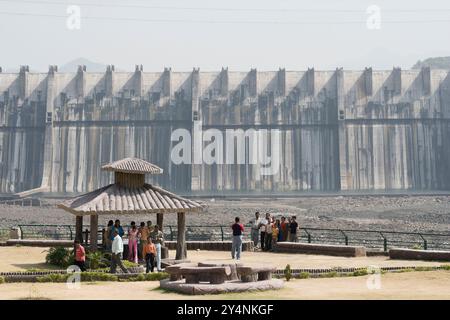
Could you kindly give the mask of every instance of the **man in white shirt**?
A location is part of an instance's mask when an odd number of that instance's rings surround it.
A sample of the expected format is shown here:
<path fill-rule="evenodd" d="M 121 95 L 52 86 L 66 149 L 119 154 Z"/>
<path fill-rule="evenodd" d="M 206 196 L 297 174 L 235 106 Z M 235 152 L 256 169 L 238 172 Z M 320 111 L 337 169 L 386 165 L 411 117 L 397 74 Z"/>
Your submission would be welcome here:
<path fill-rule="evenodd" d="M 264 251 L 265 251 L 266 235 L 266 226 L 268 222 L 268 220 L 264 218 L 263 217 L 260 221 L 260 232 L 261 250 Z M 267 217 L 267 214 L 266 215 Z"/>
<path fill-rule="evenodd" d="M 259 212 L 257 212 L 255 213 L 255 217 L 252 221 L 251 219 L 251 238 L 253 242 L 254 247 L 256 248 L 258 245 L 259 238 L 259 234 L 260 224 L 261 220 Z"/>
<path fill-rule="evenodd" d="M 266 213 L 265 224 L 265 243 L 264 247 L 265 251 L 271 251 L 272 249 L 272 237 L 273 227 L 272 218 L 270 214 L 271 213 Z"/>
<path fill-rule="evenodd" d="M 125 266 L 124 266 L 122 262 L 123 248 L 123 241 L 118 232 L 116 228 L 113 233 L 114 234 L 114 238 L 112 244 L 112 252 L 111 265 L 110 272 L 112 273 L 116 273 L 117 264 L 118 265 L 124 273 L 129 273 Z"/>

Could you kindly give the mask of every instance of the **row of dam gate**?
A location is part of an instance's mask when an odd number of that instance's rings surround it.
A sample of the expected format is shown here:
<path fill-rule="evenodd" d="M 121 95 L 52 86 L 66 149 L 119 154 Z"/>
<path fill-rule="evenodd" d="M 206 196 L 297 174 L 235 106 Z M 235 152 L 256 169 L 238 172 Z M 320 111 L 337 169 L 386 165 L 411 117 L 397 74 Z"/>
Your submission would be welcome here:
<path fill-rule="evenodd" d="M 450 190 L 450 72 L 446 70 L 400 70 L 376 71 L 369 68 L 359 71 L 347 71 L 339 68 L 331 71 L 289 71 L 282 69 L 271 72 L 252 70 L 245 72 L 228 71 L 227 67 L 217 72 L 204 72 L 194 68 L 192 72 L 173 72 L 169 67 L 160 72 L 144 72 L 141 65 L 133 72 L 119 72 L 110 64 L 104 73 L 91 73 L 82 65 L 72 73 L 59 73 L 56 66 L 50 66 L 47 73 L 31 73 L 28 66 L 22 66 L 19 73 L 0 73 L 0 193 L 15 193 L 37 188 L 54 193 L 74 193 L 90 191 L 111 182 L 111 175 L 100 170 L 100 164 L 127 157 L 136 157 L 148 160 L 164 169 L 164 174 L 152 178 L 155 183 L 179 192 L 193 193 L 242 192 L 365 191 L 390 190 Z M 261 175 L 257 164 L 206 163 L 176 164 L 171 160 L 171 150 L 176 143 L 170 137 L 177 128 L 192 131 L 196 121 L 205 129 L 214 128 L 225 133 L 229 129 L 278 129 L 280 133 L 279 168 L 274 175 Z M 252 149 L 248 144 L 244 151 L 247 159 Z"/>

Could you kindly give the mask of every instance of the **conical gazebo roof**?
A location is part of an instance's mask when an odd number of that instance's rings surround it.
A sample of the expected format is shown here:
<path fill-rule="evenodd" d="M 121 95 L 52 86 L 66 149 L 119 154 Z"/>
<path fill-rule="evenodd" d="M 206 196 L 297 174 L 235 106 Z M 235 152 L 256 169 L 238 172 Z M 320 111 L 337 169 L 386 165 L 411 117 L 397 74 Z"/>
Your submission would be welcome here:
<path fill-rule="evenodd" d="M 156 186 L 149 184 L 145 184 L 140 187 L 128 187 L 117 184 L 111 184 L 96 190 L 71 199 L 58 205 L 58 207 L 76 215 L 134 214 L 190 212 L 198 212 L 204 210 L 204 205 L 197 201 L 189 200 Z"/>
<path fill-rule="evenodd" d="M 201 211 L 206 207 L 203 203 L 184 198 L 155 185 L 145 183 L 145 174 L 160 174 L 164 171 L 159 167 L 142 159 L 134 158 L 126 158 L 101 166 L 102 169 L 108 171 L 114 171 L 115 175 L 115 182 L 111 184 L 90 192 L 68 200 L 58 204 L 58 207 L 78 216 L 91 215 L 151 213 L 161 213 L 196 212 Z"/>

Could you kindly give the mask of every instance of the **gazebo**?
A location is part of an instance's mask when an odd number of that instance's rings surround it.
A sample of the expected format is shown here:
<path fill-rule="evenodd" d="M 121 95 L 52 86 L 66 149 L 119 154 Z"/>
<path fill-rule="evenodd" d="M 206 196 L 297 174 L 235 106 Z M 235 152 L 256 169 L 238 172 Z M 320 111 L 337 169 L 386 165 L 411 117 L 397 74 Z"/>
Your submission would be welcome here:
<path fill-rule="evenodd" d="M 162 230 L 163 215 L 167 213 L 177 213 L 177 237 L 176 256 L 177 260 L 185 259 L 187 255 L 186 250 L 185 229 L 186 231 L 185 216 L 187 212 L 199 212 L 204 210 L 205 204 L 184 198 L 154 185 L 145 183 L 145 174 L 162 174 L 163 170 L 157 166 L 141 159 L 133 158 L 126 158 L 102 166 L 103 170 L 114 172 L 115 178 L 114 183 L 60 203 L 58 207 L 76 215 L 76 239 L 82 239 L 83 216 L 90 216 L 90 242 L 91 250 L 97 250 L 98 224 L 98 215 L 146 214 L 157 213 L 157 223 Z"/>

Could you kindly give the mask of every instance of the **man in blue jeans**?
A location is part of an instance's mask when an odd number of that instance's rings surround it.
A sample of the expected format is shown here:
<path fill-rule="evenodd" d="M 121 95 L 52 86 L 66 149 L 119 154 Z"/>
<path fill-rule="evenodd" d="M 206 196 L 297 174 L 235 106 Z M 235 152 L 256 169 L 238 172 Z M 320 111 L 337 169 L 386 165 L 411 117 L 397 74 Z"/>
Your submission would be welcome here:
<path fill-rule="evenodd" d="M 242 249 L 242 236 L 244 229 L 243 225 L 239 222 L 241 218 L 237 217 L 236 216 L 235 221 L 235 222 L 231 227 L 233 231 L 232 248 L 232 253 L 231 251 L 232 259 L 235 259 L 240 260 L 240 257 Z"/>
<path fill-rule="evenodd" d="M 150 234 L 150 236 L 156 248 L 156 264 L 158 272 L 162 272 L 161 265 L 161 248 L 164 242 L 164 239 L 163 232 L 159 230 L 159 226 L 157 225 L 156 224 L 153 230 Z"/>

